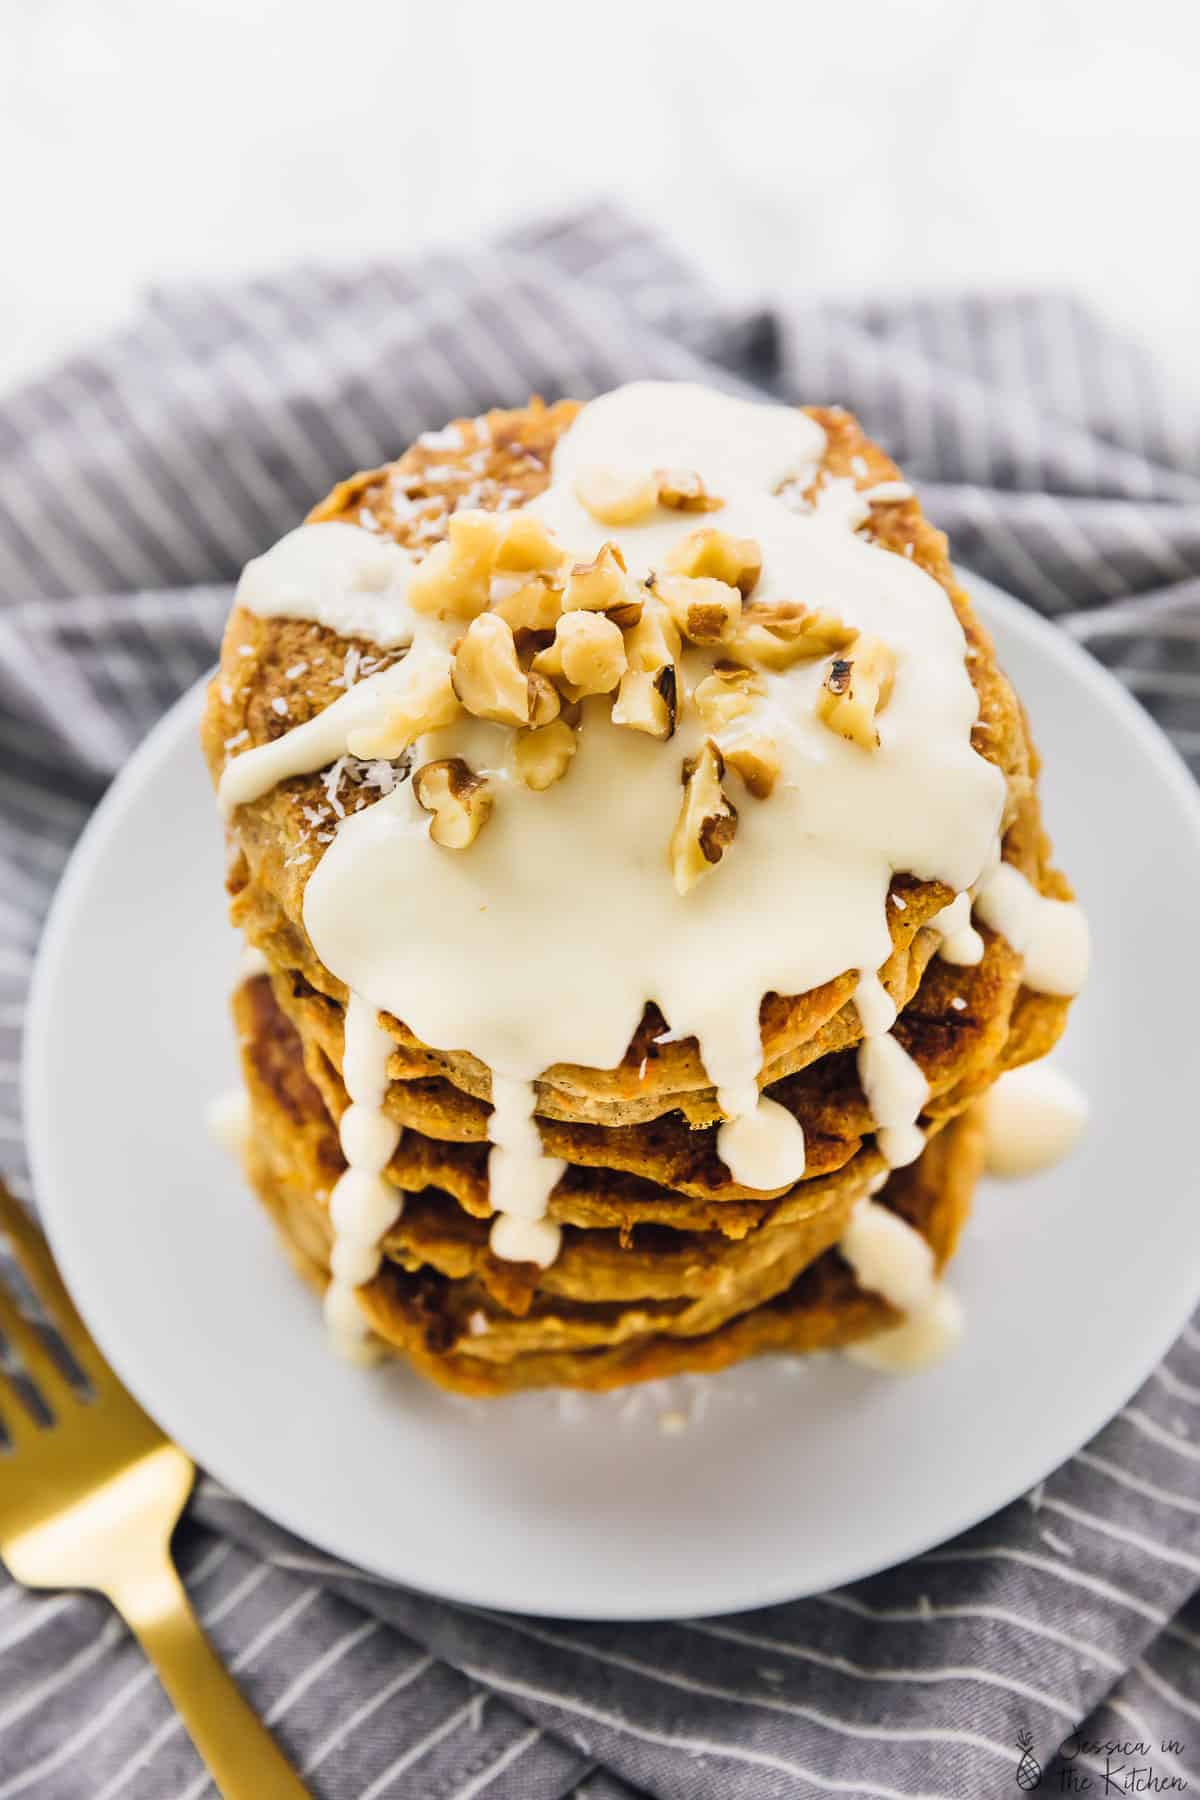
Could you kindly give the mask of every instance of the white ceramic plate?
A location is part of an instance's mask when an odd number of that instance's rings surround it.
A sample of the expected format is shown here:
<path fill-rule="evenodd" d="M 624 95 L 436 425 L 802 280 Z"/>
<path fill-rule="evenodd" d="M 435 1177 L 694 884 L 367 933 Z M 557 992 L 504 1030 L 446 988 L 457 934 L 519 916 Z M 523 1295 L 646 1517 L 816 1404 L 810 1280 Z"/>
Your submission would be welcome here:
<path fill-rule="evenodd" d="M 1193 947 L 1200 902 L 1200 805 L 1188 774 L 1136 704 L 1064 637 L 1012 601 L 975 583 L 1046 757 L 1045 805 L 1060 853 L 1092 917 L 1095 971 L 1058 1058 L 1088 1089 L 1095 1113 L 1086 1142 L 1060 1169 L 1024 1184 L 984 1190 L 952 1278 L 966 1306 L 966 1338 L 953 1358 L 921 1376 L 885 1378 L 833 1357 L 807 1363 L 773 1360 L 619 1395 L 468 1402 L 443 1395 L 396 1366 L 361 1372 L 327 1352 L 316 1300 L 292 1274 L 263 1215 L 203 1126 L 206 1102 L 235 1078 L 226 1004 L 237 948 L 223 915 L 221 834 L 195 740 L 202 694 L 187 694 L 134 756 L 84 835 L 58 895 L 37 968 L 27 1048 L 26 1106 L 37 1194 L 63 1271 L 106 1355 L 144 1404 L 221 1482 L 324 1550 L 410 1585 L 491 1607 L 593 1618 L 672 1616 L 756 1607 L 859 1578 L 954 1534 L 1032 1486 L 1100 1427 L 1149 1373 L 1189 1314 L 1200 1264 L 1200 1212 L 1193 1189 L 1200 964 Z M 690 1422 L 678 1435 L 663 1432 L 662 1415 L 678 1409 Z"/>

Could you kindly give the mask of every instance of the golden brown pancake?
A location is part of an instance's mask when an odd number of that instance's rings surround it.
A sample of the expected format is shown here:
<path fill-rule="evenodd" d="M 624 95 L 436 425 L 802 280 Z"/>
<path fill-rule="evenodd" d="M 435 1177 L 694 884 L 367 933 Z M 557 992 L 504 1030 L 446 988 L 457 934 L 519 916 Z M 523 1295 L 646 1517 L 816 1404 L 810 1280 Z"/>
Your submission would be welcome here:
<path fill-rule="evenodd" d="M 409 1198 L 383 1245 L 382 1270 L 358 1295 L 377 1335 L 439 1384 L 482 1395 L 547 1384 L 604 1388 L 684 1370 L 715 1369 L 754 1353 L 826 1349 L 884 1329 L 898 1318 L 882 1300 L 861 1290 L 835 1247 L 853 1207 L 870 1192 L 926 1236 L 941 1267 L 953 1251 L 980 1165 L 980 1133 L 970 1106 L 1004 1070 L 1045 1054 L 1062 1031 L 1069 1003 L 1022 987 L 1020 958 L 991 930 L 976 968 L 941 960 L 930 921 L 954 896 L 945 885 L 897 873 L 888 898 L 891 955 L 879 974 L 899 1012 L 894 1034 L 928 1080 L 924 1154 L 911 1167 L 888 1174 L 855 1065 L 862 1029 L 853 995 L 860 971 L 848 970 L 804 995 L 767 994 L 761 1003 L 762 1087 L 802 1124 L 808 1159 L 802 1180 L 777 1194 L 739 1186 L 716 1153 L 720 1109 L 694 1040 L 666 1041 L 660 1012 L 650 1004 L 617 1068 L 554 1065 L 534 1085 L 543 1149 L 568 1165 L 550 1200 L 549 1217 L 563 1228 L 562 1253 L 549 1268 L 499 1260 L 488 1247 L 490 1070 L 472 1053 L 425 1046 L 399 1017 L 378 1015 L 393 1042 L 385 1110 L 404 1130 L 385 1177 Z M 346 758 L 333 769 L 284 781 L 233 814 L 228 883 L 233 921 L 266 957 L 269 973 L 241 984 L 233 1004 L 252 1112 L 246 1171 L 301 1271 L 318 1287 L 328 1278 L 330 1191 L 344 1167 L 336 1126 L 348 1102 L 341 1074 L 345 987 L 319 960 L 303 924 L 304 889 L 342 818 L 380 797 L 378 770 Z M 506 511 L 546 488 L 554 446 L 579 409 L 536 402 L 514 412 L 493 412 L 341 484 L 309 517 L 352 522 L 421 552 L 440 542 L 455 504 Z M 208 698 L 201 739 L 215 781 L 232 745 L 261 746 L 320 713 L 357 677 L 386 666 L 396 655 L 306 620 L 262 616 L 234 607 Z M 911 498 L 872 507 L 867 530 L 886 551 L 911 559 L 943 587 L 963 628 L 979 712 L 972 743 L 1005 777 L 1003 853 L 1044 895 L 1070 898 L 1040 823 L 1036 757 L 1024 714 L 949 563 L 946 541 Z M 863 491 L 898 478 L 896 467 L 840 408 L 810 408 L 827 439 L 819 475 L 848 479 Z"/>

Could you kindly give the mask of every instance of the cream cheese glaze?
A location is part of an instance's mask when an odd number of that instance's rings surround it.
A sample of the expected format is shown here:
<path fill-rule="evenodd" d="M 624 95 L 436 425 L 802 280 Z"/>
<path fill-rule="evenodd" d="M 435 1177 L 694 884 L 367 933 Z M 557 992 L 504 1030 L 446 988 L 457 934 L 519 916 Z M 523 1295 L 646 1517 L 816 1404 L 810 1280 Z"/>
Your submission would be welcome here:
<path fill-rule="evenodd" d="M 957 1340 L 961 1330 L 961 1307 L 955 1295 L 936 1279 L 933 1252 L 924 1237 L 899 1216 L 868 1198 L 856 1204 L 838 1247 L 862 1287 L 877 1293 L 905 1317 L 899 1325 L 849 1349 L 850 1358 L 884 1371 L 914 1370 L 939 1359 Z"/>
<path fill-rule="evenodd" d="M 632 575 L 646 576 L 696 524 L 696 516 L 656 507 L 643 524 L 601 525 L 575 493 L 581 470 L 694 469 L 724 504 L 711 522 L 762 547 L 755 601 L 800 600 L 884 640 L 896 656 L 895 681 L 870 754 L 827 729 L 814 712 L 823 672 L 819 659 L 771 674 L 752 710 L 715 735 L 723 750 L 766 730 L 781 750 L 782 773 L 768 803 L 731 784 L 739 812 L 737 837 L 723 861 L 682 897 L 673 887 L 666 849 L 680 801 L 680 764 L 709 736 L 685 701 L 714 654 L 684 648 L 680 729 L 668 745 L 613 724 L 606 699 L 586 699 L 569 774 L 537 793 L 515 777 L 510 730 L 471 717 L 423 736 L 413 748 L 414 764 L 459 755 L 491 782 L 495 804 L 488 826 L 465 853 L 434 845 L 410 781 L 342 822 L 304 891 L 304 921 L 318 956 L 349 988 L 347 1065 L 352 1017 L 389 1010 L 434 1049 L 470 1051 L 493 1070 L 492 1249 L 499 1256 L 549 1263 L 559 1244 L 545 1207 L 563 1166 L 543 1153 L 534 1115 L 535 1079 L 556 1062 L 611 1068 L 620 1062 L 648 1002 L 657 1002 L 674 1037 L 694 1036 L 725 1115 L 718 1151 L 742 1185 L 773 1192 L 804 1173 L 804 1134 L 788 1112 L 760 1094 L 759 1008 L 766 993 L 801 994 L 848 970 L 860 971 L 859 1008 L 867 1034 L 859 1065 L 886 1159 L 896 1166 L 920 1153 L 924 1077 L 889 1031 L 896 1012 L 874 975 L 891 951 L 885 905 L 893 872 L 945 882 L 961 897 L 943 918 L 943 954 L 971 947 L 965 895 L 996 863 L 1004 779 L 970 744 L 978 709 L 961 628 L 945 591 L 925 571 L 854 533 L 868 509 L 849 483 L 829 483 L 812 506 L 796 500 L 820 463 L 824 433 L 804 414 L 681 384 L 636 383 L 585 406 L 554 451 L 550 487 L 529 506 L 578 560 L 616 539 Z M 415 558 L 354 525 L 304 525 L 247 568 L 236 598 L 253 612 L 307 617 L 409 655 L 359 683 L 312 721 L 230 760 L 219 787 L 226 812 L 288 777 L 332 764 L 464 629 L 410 610 L 404 596 Z M 349 1322 L 353 1275 L 366 1280 L 365 1221 L 385 1212 L 381 1196 L 352 1209 L 329 1310 L 340 1328 Z M 1079 933 L 1061 919 L 1031 937 L 1041 982 L 1075 980 Z M 380 1108 L 387 1058 L 380 1056 L 349 1090 L 355 1107 Z M 987 923 L 1016 906 L 998 870 L 979 897 Z M 347 1173 L 378 1180 L 373 1156 Z"/>
<path fill-rule="evenodd" d="M 1003 1074 L 989 1091 L 983 1103 L 987 1171 L 998 1176 L 1027 1176 L 1052 1166 L 1073 1150 L 1086 1124 L 1088 1108 L 1084 1094 L 1070 1078 L 1053 1066 L 1038 1062 Z"/>
<path fill-rule="evenodd" d="M 339 1125 L 340 1144 L 348 1163 L 330 1195 L 329 1214 L 334 1236 L 331 1258 L 331 1278 L 324 1297 L 325 1319 L 335 1346 L 351 1359 L 371 1356 L 367 1323 L 355 1297 L 355 1289 L 373 1278 L 381 1262 L 380 1241 L 403 1211 L 403 1196 L 382 1175 L 400 1139 L 400 1127 L 387 1118 L 382 1108 L 388 1085 L 387 1067 L 392 1048 L 392 1039 L 376 1018 L 376 1008 L 353 990 L 346 1006 L 342 1077 L 351 1102 Z"/>

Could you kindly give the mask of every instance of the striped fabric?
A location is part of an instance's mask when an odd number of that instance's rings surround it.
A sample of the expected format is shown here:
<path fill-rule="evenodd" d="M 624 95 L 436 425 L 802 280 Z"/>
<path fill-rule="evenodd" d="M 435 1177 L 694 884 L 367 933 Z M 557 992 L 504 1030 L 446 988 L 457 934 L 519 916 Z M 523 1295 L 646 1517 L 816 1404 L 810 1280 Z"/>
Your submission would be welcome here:
<path fill-rule="evenodd" d="M 1055 294 L 838 305 L 787 301 L 758 312 L 719 305 L 661 243 L 600 207 L 468 251 L 154 294 L 133 326 L 0 401 L 0 1162 L 26 1196 L 15 1076 L 29 964 L 49 895 L 87 811 L 147 726 L 210 662 L 235 573 L 348 470 L 393 456 L 422 429 L 536 392 L 585 396 L 638 375 L 690 376 L 793 399 L 847 402 L 905 465 L 964 561 L 1059 620 L 1141 696 L 1200 773 L 1200 423 L 1141 356 Z M 1200 1775 L 1200 1332 L 1193 1325 L 1139 1394 L 1091 1445 L 1034 1492 L 948 1546 L 852 1588 L 749 1616 L 633 1627 L 505 1617 L 440 1603 L 333 1564 L 204 1479 L 178 1541 L 184 1577 L 217 1647 L 320 1797 L 428 1800 L 765 1800 L 765 1796 L 986 1796 L 1017 1792 L 1018 1735 L 1027 1731 L 1046 1791 L 1104 1792 L 1104 1741 L 1148 1742 L 1152 1755 L 1114 1755 L 1178 1786 Z M 175 1716 L 130 1638 L 98 1599 L 34 1595 L 0 1584 L 0 1800 L 199 1800 L 210 1788 Z"/>

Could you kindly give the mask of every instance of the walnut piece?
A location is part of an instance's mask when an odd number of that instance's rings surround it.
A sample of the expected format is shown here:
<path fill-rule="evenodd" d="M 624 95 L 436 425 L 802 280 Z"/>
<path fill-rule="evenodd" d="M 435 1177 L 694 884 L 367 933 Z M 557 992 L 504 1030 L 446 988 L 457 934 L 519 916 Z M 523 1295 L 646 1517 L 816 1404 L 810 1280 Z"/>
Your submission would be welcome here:
<path fill-rule="evenodd" d="M 730 661 L 719 661 L 693 691 L 692 700 L 705 725 L 711 730 L 718 731 L 733 720 L 749 711 L 755 699 L 765 694 L 765 683 L 762 677 L 750 669 Z"/>
<path fill-rule="evenodd" d="M 619 627 L 601 614 L 588 611 L 565 612 L 559 621 L 554 642 L 533 659 L 533 670 L 563 684 L 567 697 L 574 700 L 593 694 L 609 693 L 616 687 L 627 666 L 625 644 Z"/>
<path fill-rule="evenodd" d="M 561 697 L 553 682 L 544 674 L 531 670 L 527 676 L 529 721 L 530 728 L 539 729 L 548 725 L 559 716 L 562 709 Z"/>
<path fill-rule="evenodd" d="M 725 765 L 715 742 L 709 738 L 695 758 L 685 759 L 682 768 L 684 795 L 679 815 L 670 841 L 669 854 L 676 892 L 685 895 L 708 870 L 720 861 L 736 833 L 737 812 L 720 787 Z"/>
<path fill-rule="evenodd" d="M 675 664 L 667 662 L 656 672 L 630 667 L 622 677 L 611 715 L 614 724 L 641 731 L 664 742 L 674 734 L 677 717 L 677 678 Z"/>
<path fill-rule="evenodd" d="M 500 572 L 553 572 L 558 570 L 566 559 L 565 553 L 540 518 L 521 508 L 502 517 L 501 531 L 494 566 Z"/>
<path fill-rule="evenodd" d="M 840 653 L 854 643 L 858 632 L 831 613 L 812 609 L 793 601 L 753 602 L 744 608 L 734 647 L 740 656 L 780 673 L 797 662 Z"/>
<path fill-rule="evenodd" d="M 668 663 L 674 663 L 681 653 L 680 635 L 664 604 L 649 593 L 640 620 L 626 632 L 625 643 L 629 668 L 655 673 Z"/>
<path fill-rule="evenodd" d="M 461 716 L 463 709 L 452 687 L 449 659 L 442 654 L 425 657 L 409 656 L 403 666 L 406 678 L 403 688 L 376 717 L 347 733 L 347 748 L 352 755 L 368 759 L 397 757 L 424 733 L 449 725 Z"/>
<path fill-rule="evenodd" d="M 514 633 L 553 631 L 561 614 L 563 601 L 563 588 L 560 582 L 543 575 L 535 575 L 514 591 L 492 605 L 492 612 L 506 622 Z"/>
<path fill-rule="evenodd" d="M 428 834 L 434 842 L 446 848 L 461 849 L 471 845 L 492 812 L 493 799 L 490 784 L 473 772 L 462 758 L 455 757 L 427 763 L 413 775 L 413 789 L 419 804 L 432 815 Z"/>
<path fill-rule="evenodd" d="M 578 746 L 577 734 L 562 720 L 557 720 L 540 729 L 519 731 L 516 737 L 514 749 L 514 765 L 519 779 L 532 790 L 544 791 L 565 775 Z"/>
<path fill-rule="evenodd" d="M 407 601 L 415 611 L 442 616 L 473 618 L 485 610 L 489 600 L 490 581 L 498 553 L 500 526 L 497 515 L 481 511 L 464 510 L 450 516 L 447 540 L 433 548 L 413 572 L 407 590 Z"/>
<path fill-rule="evenodd" d="M 778 746 L 772 739 L 761 736 L 751 736 L 725 748 L 723 753 L 727 764 L 739 775 L 752 795 L 760 800 L 769 797 L 780 775 L 782 762 Z"/>
<path fill-rule="evenodd" d="M 451 675 L 454 692 L 467 710 L 477 717 L 513 726 L 529 724 L 529 701 L 528 680 L 518 661 L 512 630 L 496 613 L 484 613 L 474 619 L 455 649 Z"/>
<path fill-rule="evenodd" d="M 679 694 L 677 659 L 681 650 L 681 637 L 665 606 L 649 592 L 641 617 L 625 634 L 625 647 L 628 664 L 612 712 L 613 722 L 663 740 L 673 735 L 678 720 Z"/>
<path fill-rule="evenodd" d="M 563 597 L 562 612 L 585 610 L 606 613 L 619 627 L 633 626 L 641 616 L 643 591 L 639 583 L 627 574 L 625 562 L 619 547 L 614 542 L 606 542 L 591 562 L 576 564 L 570 570 Z"/>
<path fill-rule="evenodd" d="M 736 633 L 742 611 L 742 596 L 737 587 L 715 577 L 695 577 L 669 574 L 656 578 L 653 591 L 665 604 L 678 630 L 694 644 L 710 646 L 728 641 Z"/>
<path fill-rule="evenodd" d="M 646 471 L 635 471 L 603 466 L 591 466 L 580 471 L 573 484 L 576 497 L 593 518 L 603 524 L 620 525 L 635 524 L 646 518 L 658 504 L 658 484 L 653 474 Z"/>
<path fill-rule="evenodd" d="M 700 475 L 694 470 L 676 468 L 656 470 L 658 504 L 668 509 L 692 513 L 704 513 L 720 509 L 725 503 L 720 497 L 709 494 Z"/>
<path fill-rule="evenodd" d="M 834 732 L 864 749 L 873 750 L 880 742 L 875 718 L 886 706 L 891 694 L 895 671 L 895 656 L 889 646 L 876 637 L 859 636 L 847 656 L 832 658 L 817 700 L 817 716 Z"/>
<path fill-rule="evenodd" d="M 749 597 L 761 574 L 762 566 L 761 549 L 756 540 L 736 537 L 713 528 L 704 528 L 688 534 L 674 545 L 665 563 L 668 573 L 698 578 L 710 577 L 736 587 L 744 599 Z"/>

